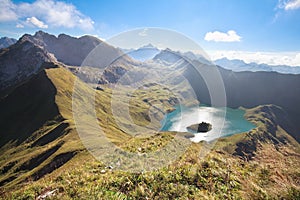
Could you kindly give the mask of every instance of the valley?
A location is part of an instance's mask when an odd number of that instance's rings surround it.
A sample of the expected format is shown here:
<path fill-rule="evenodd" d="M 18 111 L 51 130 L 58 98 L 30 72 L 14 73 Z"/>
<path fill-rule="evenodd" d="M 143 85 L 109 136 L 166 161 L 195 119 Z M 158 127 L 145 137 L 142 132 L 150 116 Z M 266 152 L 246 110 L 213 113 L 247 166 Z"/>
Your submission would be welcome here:
<path fill-rule="evenodd" d="M 159 52 L 150 60 L 139 54 L 145 61 L 136 60 L 120 50 L 92 36 L 85 36 L 77 38 L 63 34 L 56 36 L 40 31 L 32 35 L 25 34 L 14 44 L 0 51 L 0 153 L 0 197 L 4 199 L 34 199 L 53 191 L 53 199 L 206 199 L 297 199 L 300 193 L 299 167 L 300 155 L 299 134 L 300 92 L 298 87 L 285 88 L 291 85 L 296 86 L 300 84 L 300 75 L 282 74 L 274 72 L 235 72 L 208 63 L 203 58 L 166 49 Z M 161 121 L 179 105 L 190 107 L 204 103 L 211 106 L 237 108 L 244 110 L 243 117 L 254 125 L 251 129 L 236 134 L 210 141 L 201 140 L 191 142 L 192 133 L 161 130 Z M 222 90 L 210 91 L 223 85 Z"/>

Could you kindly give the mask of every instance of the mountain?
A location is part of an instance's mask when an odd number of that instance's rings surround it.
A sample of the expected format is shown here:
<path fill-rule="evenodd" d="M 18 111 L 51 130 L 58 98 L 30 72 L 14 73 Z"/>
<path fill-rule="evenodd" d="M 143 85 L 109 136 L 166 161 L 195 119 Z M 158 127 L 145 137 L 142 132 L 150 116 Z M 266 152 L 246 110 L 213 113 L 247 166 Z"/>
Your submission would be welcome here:
<path fill-rule="evenodd" d="M 188 61 L 192 61 L 196 60 L 202 63 L 207 64 L 211 64 L 211 62 L 206 58 L 202 55 L 198 54 L 196 54 L 190 51 L 186 52 L 174 51 L 168 48 L 164 50 L 163 50 L 152 59 L 158 61 L 158 60 L 171 64 L 173 64 L 181 59 L 187 60 Z"/>
<path fill-rule="evenodd" d="M 202 63 L 206 64 L 210 64 L 213 62 L 208 59 L 208 58 L 203 55 L 194 53 L 190 51 L 181 53 L 182 55 L 190 60 L 196 60 Z"/>
<path fill-rule="evenodd" d="M 151 60 L 154 56 L 160 52 L 160 50 L 156 47 L 149 43 L 149 44 L 143 46 L 137 49 L 124 49 L 123 51 L 129 56 L 138 61 L 142 61 L 143 62 L 147 60 Z"/>
<path fill-rule="evenodd" d="M 226 58 L 222 58 L 214 61 L 216 65 L 218 65 L 226 69 L 232 70 L 236 72 L 245 71 L 254 71 L 252 72 L 259 71 L 270 71 L 277 72 L 285 74 L 300 74 L 300 67 L 295 67 L 284 65 L 276 65 L 258 64 L 253 62 L 249 63 L 245 63 L 244 61 L 236 59 L 232 60 L 230 60 Z"/>
<path fill-rule="evenodd" d="M 161 196 L 171 199 L 176 196 L 191 197 L 205 197 L 209 194 L 230 197 L 237 196 L 245 199 L 258 198 L 262 195 L 256 188 L 267 190 L 264 195 L 286 199 L 290 196 L 295 199 L 297 197 L 292 186 L 297 183 L 297 163 L 299 157 L 289 145 L 297 143 L 284 130 L 281 126 L 284 121 L 290 118 L 277 118 L 283 111 L 275 106 L 260 106 L 246 111 L 246 117 L 258 126 L 249 133 L 240 134 L 219 140 L 214 149 L 212 149 L 207 157 L 202 158 L 198 155 L 206 145 L 201 143 L 192 145 L 175 163 L 164 168 L 153 171 L 140 173 L 132 173 L 115 169 L 115 165 L 108 166 L 92 157 L 82 143 L 75 128 L 72 109 L 72 95 L 75 76 L 62 66 L 43 70 L 15 90 L 0 103 L 1 112 L 0 117 L 1 138 L 0 177 L 1 196 L 5 199 L 12 198 L 36 198 L 52 192 L 55 198 L 89 198 L 95 195 L 104 199 L 110 199 L 124 197 L 131 197 L 135 199 L 148 196 Z M 155 135 L 149 138 L 143 139 L 129 137 L 119 130 L 110 111 L 110 89 L 96 92 L 97 115 L 100 123 L 110 137 L 128 151 L 133 152 L 139 151 L 143 155 L 157 149 L 160 145 L 164 146 L 169 140 L 173 138 L 171 134 Z M 94 92 L 82 81 L 79 85 L 78 92 Z M 143 100 L 138 108 L 132 103 L 131 112 L 135 112 L 143 108 Z M 88 95 L 81 95 L 82 103 L 87 104 L 89 100 Z M 86 106 L 82 106 L 81 117 L 86 118 Z M 178 191 L 175 187 L 184 187 L 183 191 Z M 174 192 L 168 192 L 175 183 Z M 159 91 L 150 94 L 151 100 L 156 98 L 153 94 Z M 141 186 L 144 191 L 136 192 Z M 141 121 L 143 115 L 137 115 Z M 136 184 L 127 185 L 129 181 Z M 90 130 L 89 126 L 85 126 L 86 130 Z M 225 193 L 222 188 L 227 188 Z"/>
<path fill-rule="evenodd" d="M 38 73 L 42 68 L 47 66 L 47 63 L 56 61 L 55 57 L 43 49 L 31 42 L 24 40 L 19 40 L 17 43 L 5 49 L 0 50 L 0 91 L 8 88 L 12 86 L 20 83 L 27 79 L 34 74 Z"/>
<path fill-rule="evenodd" d="M 65 169 L 72 169 L 72 163 L 77 162 L 82 162 L 82 159 L 91 159 L 84 145 L 85 139 L 79 138 L 76 127 L 83 126 L 81 130 L 88 130 L 88 136 L 93 136 L 99 142 L 99 134 L 97 127 L 98 122 L 108 139 L 117 145 L 123 145 L 133 137 L 128 134 L 124 133 L 114 121 L 118 119 L 112 115 L 111 104 L 111 89 L 95 90 L 85 83 L 79 80 L 66 68 L 58 64 L 58 65 L 42 70 L 15 89 L 0 101 L 0 109 L 2 110 L 0 116 L 0 142 L 0 187 L 4 187 L 9 188 L 16 185 L 25 183 L 29 180 L 38 180 L 49 174 L 54 173 L 58 168 Z M 143 126 L 149 123 L 148 106 L 152 104 L 148 99 L 155 98 L 169 98 L 169 96 L 164 97 L 164 91 L 155 90 L 155 85 L 149 85 L 148 91 L 154 89 L 150 97 L 137 96 L 138 101 L 130 105 L 130 115 L 139 125 Z M 95 97 L 97 121 L 96 125 L 84 124 L 75 124 L 75 116 L 74 106 L 79 109 L 77 111 L 82 119 L 90 119 L 89 111 L 87 105 L 91 105 L 91 95 Z M 131 119 L 123 119 L 122 122 L 125 127 L 131 127 Z M 156 123 L 158 126 L 162 116 L 160 108 L 156 108 L 158 117 Z M 118 99 L 120 107 L 127 106 L 126 98 Z M 172 104 L 166 100 L 163 109 L 170 108 Z M 142 96 L 148 89 L 144 90 L 138 90 Z M 124 95 L 128 92 L 124 87 Z"/>
<path fill-rule="evenodd" d="M 0 56 L 0 72 L 6 76 L 4 80 L 11 88 L 0 100 L 0 199 L 92 199 L 212 199 L 297 199 L 299 195 L 299 157 L 300 150 L 298 136 L 299 100 L 299 75 L 281 74 L 274 72 L 235 72 L 201 62 L 197 58 L 187 59 L 169 49 L 159 52 L 154 60 L 143 63 L 134 61 L 125 55 L 111 61 L 119 50 L 108 45 L 104 45 L 90 54 L 83 48 L 75 51 L 89 54 L 84 61 L 88 67 L 74 66 L 66 66 L 72 62 L 72 55 L 66 52 L 60 52 L 55 45 L 76 46 L 82 40 L 66 36 L 65 40 L 40 31 L 33 36 L 25 35 L 14 45 L 1 51 Z M 221 138 L 212 146 L 207 142 L 192 143 L 172 162 L 168 162 L 164 167 L 148 171 L 150 165 L 166 161 L 184 145 L 189 135 L 166 132 L 157 132 L 165 113 L 173 110 L 181 100 L 176 90 L 181 90 L 183 97 L 187 92 L 183 80 L 188 80 L 201 103 L 211 103 L 205 80 L 215 82 L 214 69 L 219 69 L 226 90 L 228 106 L 233 107 L 244 107 L 245 117 L 257 127 L 249 132 Z M 145 159 L 150 155 L 155 154 L 171 144 L 175 144 L 175 148 L 158 159 Z M 96 90 L 83 76 L 101 79 Z M 117 85 L 125 79 L 129 83 L 144 83 L 131 88 L 126 85 Z M 107 148 L 107 152 L 91 155 L 94 150 Z M 143 170 L 136 172 L 130 170 L 139 164 Z M 127 115 L 117 116 L 125 108 Z M 136 130 L 138 134 L 128 134 L 128 130 Z M 154 81 L 161 77 L 165 78 L 166 82 Z M 88 44 L 95 39 L 86 36 Z M 104 68 L 98 62 L 110 64 Z M 105 156 L 114 158 L 108 163 Z M 128 165 L 129 170 L 118 170 Z M 113 156 L 118 151 L 121 158 Z M 195 70 L 195 66 L 201 71 L 200 75 Z M 136 158 L 134 162 L 128 162 L 132 157 Z M 147 84 L 139 79 L 147 79 Z M 175 142 L 181 137 L 180 143 Z M 112 55 L 108 60 L 107 55 Z"/>
<path fill-rule="evenodd" d="M 86 60 L 88 55 L 90 59 L 94 59 L 92 50 L 96 51 L 98 55 L 100 54 L 102 59 L 100 63 L 91 63 L 92 64 L 98 67 L 103 68 L 105 67 L 117 58 L 123 55 L 121 51 L 92 36 L 83 36 L 79 38 L 72 37 L 65 34 L 61 34 L 57 37 L 53 35 L 46 33 L 42 31 L 38 31 L 33 36 L 26 34 L 20 38 L 20 41 L 29 41 L 44 48 L 48 52 L 53 54 L 59 62 L 61 62 L 67 65 L 76 66 L 82 66 L 83 62 L 90 63 L 89 60 Z M 100 59 L 95 59 L 98 61 Z"/>
<path fill-rule="evenodd" d="M 136 65 L 131 59 L 121 51 L 92 36 L 83 36 L 79 38 L 72 37 L 61 33 L 58 37 L 38 30 L 34 35 L 25 34 L 13 45 L 6 49 L 0 50 L 0 91 L 7 90 L 14 85 L 21 83 L 47 66 L 47 63 L 60 63 L 64 65 L 71 65 L 70 68 L 73 72 L 87 82 L 89 82 L 100 79 L 100 83 L 109 82 L 106 80 L 117 80 L 119 76 L 123 74 L 130 69 L 130 65 Z M 92 68 L 85 67 L 84 70 L 78 70 L 83 63 L 86 66 L 91 66 Z M 95 75 L 95 70 L 100 74 L 104 74 L 100 77 Z M 101 73 L 105 68 L 109 73 Z M 74 67 L 72 66 L 79 66 L 79 68 Z"/>
<path fill-rule="evenodd" d="M 173 64 L 177 62 L 183 58 L 181 54 L 178 52 L 172 51 L 171 49 L 167 48 L 168 49 L 163 50 L 152 59 L 155 61 L 159 61 L 163 62 L 167 64 Z"/>
<path fill-rule="evenodd" d="M 3 37 L 1 38 L 0 39 L 0 49 L 9 47 L 10 46 L 16 43 L 17 41 L 17 40 L 13 38 Z"/>
<path fill-rule="evenodd" d="M 210 83 L 213 89 L 217 83 L 225 85 L 224 86 L 226 97 L 226 105 L 217 99 L 213 99 L 215 103 L 220 103 L 220 106 L 227 106 L 233 108 L 243 107 L 248 108 L 252 108 L 260 105 L 273 104 L 282 108 L 290 118 L 289 123 L 284 126 L 285 130 L 295 138 L 300 143 L 300 136 L 298 132 L 300 126 L 298 122 L 300 119 L 300 107 L 298 103 L 300 100 L 300 88 L 295 86 L 300 85 L 300 75 L 296 74 L 284 74 L 276 72 L 265 72 L 261 71 L 253 72 L 248 71 L 236 72 L 222 68 L 222 67 L 207 64 L 197 60 L 190 60 L 186 59 L 178 53 L 171 50 L 164 50 L 153 59 L 159 63 L 163 62 L 172 65 L 181 61 L 177 66 L 176 70 L 184 69 L 182 75 L 188 80 L 197 96 L 198 100 L 202 103 L 210 105 L 212 101 L 210 92 L 207 84 Z M 234 63 L 241 63 L 243 62 L 238 60 Z M 219 88 L 215 88 L 217 92 Z M 213 79 L 218 79 L 221 81 L 215 80 Z"/>

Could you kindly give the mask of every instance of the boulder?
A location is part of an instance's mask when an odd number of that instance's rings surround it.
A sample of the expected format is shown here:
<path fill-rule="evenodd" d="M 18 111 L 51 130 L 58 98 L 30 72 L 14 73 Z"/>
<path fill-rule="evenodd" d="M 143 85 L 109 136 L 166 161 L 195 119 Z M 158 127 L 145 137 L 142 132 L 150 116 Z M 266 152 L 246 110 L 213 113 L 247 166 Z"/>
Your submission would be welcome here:
<path fill-rule="evenodd" d="M 201 132 L 207 132 L 211 130 L 212 129 L 212 125 L 209 123 L 205 122 L 201 122 L 201 123 L 191 125 L 187 127 L 187 129 L 198 133 Z"/>

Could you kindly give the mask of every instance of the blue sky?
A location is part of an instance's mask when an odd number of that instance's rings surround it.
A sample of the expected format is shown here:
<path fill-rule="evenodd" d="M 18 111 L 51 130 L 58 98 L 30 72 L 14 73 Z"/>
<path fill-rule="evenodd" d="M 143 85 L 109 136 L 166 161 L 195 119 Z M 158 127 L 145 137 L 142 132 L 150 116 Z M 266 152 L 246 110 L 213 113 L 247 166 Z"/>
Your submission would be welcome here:
<path fill-rule="evenodd" d="M 289 59 L 294 59 L 289 61 L 294 65 L 300 60 L 300 0 L 185 0 L 153 0 L 149 1 L 143 0 L 110 0 L 104 1 L 84 0 L 32 0 L 28 1 L 22 0 L 0 0 L 0 36 L 20 37 L 23 33 L 33 33 L 38 30 L 43 30 L 50 33 L 57 34 L 62 32 L 76 36 L 87 34 L 96 35 L 101 38 L 107 39 L 114 35 L 127 30 L 144 27 L 156 27 L 165 28 L 177 31 L 189 37 L 196 42 L 205 50 L 214 54 L 235 55 L 243 54 L 240 58 L 245 58 L 245 53 L 259 53 L 269 59 L 276 55 L 281 55 L 279 62 Z"/>

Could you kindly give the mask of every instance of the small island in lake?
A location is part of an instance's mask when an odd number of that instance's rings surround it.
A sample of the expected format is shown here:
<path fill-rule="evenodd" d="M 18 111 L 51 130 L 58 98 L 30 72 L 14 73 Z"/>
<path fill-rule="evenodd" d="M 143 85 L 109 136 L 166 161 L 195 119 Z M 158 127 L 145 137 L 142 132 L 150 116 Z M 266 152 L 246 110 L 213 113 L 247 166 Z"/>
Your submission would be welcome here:
<path fill-rule="evenodd" d="M 198 133 L 201 132 L 207 132 L 211 130 L 212 129 L 212 125 L 209 123 L 205 122 L 201 122 L 201 123 L 191 125 L 187 127 L 187 129 Z"/>

